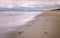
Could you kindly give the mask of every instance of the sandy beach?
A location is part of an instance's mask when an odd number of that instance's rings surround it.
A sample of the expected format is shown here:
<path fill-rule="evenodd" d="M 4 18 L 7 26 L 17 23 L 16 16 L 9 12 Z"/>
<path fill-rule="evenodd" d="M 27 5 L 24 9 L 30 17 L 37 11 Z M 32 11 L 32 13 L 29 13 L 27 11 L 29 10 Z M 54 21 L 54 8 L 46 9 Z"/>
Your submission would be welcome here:
<path fill-rule="evenodd" d="M 29 22 L 27 22 L 29 23 L 25 25 L 28 27 L 22 28 L 23 31 L 18 34 L 18 38 L 60 38 L 60 10 L 52 10 L 50 11 L 46 11 L 43 13 L 36 16 L 35 19 Z M 19 31 L 18 30 L 18 32 L 19 32 Z"/>

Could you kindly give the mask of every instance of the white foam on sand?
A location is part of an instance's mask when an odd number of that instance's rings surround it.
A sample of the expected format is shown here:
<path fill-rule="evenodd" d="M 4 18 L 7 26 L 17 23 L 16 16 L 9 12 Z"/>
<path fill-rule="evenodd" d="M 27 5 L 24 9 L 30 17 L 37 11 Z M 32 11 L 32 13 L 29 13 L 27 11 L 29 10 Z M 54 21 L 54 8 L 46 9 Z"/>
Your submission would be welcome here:
<path fill-rule="evenodd" d="M 15 25 L 16 24 L 16 25 L 22 25 L 31 20 L 37 15 L 43 12 L 14 12 L 14 13 L 13 12 L 12 13 L 0 13 L 0 23 L 1 25 L 5 25 L 5 24 L 14 24 Z M 14 24 L 14 23 L 16 23 Z M 9 26 L 9 25 L 8 26 Z M 11 25 L 10 26 L 11 26 Z"/>
<path fill-rule="evenodd" d="M 26 23 L 34 19 L 35 16 L 43 12 L 10 12 L 12 13 L 8 12 L 3 12 L 5 13 L 0 13 L 0 38 L 6 38 L 10 35 L 6 35 L 8 32 L 8 34 L 13 31 L 16 31 L 18 27 L 19 29 L 20 27 L 21 26 L 25 24 L 28 24 Z"/>

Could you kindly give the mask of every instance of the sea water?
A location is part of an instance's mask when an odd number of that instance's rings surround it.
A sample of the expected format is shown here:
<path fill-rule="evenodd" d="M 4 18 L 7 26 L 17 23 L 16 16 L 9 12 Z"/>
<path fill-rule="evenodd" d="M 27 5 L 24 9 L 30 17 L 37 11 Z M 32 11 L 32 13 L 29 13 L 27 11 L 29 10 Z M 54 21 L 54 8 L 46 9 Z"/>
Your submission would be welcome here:
<path fill-rule="evenodd" d="M 0 38 L 7 38 L 8 37 L 9 38 L 10 36 L 11 35 L 6 35 L 10 33 L 10 32 L 14 32 L 12 31 L 16 32 L 17 30 L 18 29 L 25 24 L 28 24 L 26 23 L 34 19 L 35 16 L 43 12 L 0 12 Z M 14 33 L 12 33 L 12 34 L 13 34 Z M 13 36 L 13 37 L 14 37 L 15 36 Z M 11 36 L 11 37 L 12 37 L 12 36 Z"/>

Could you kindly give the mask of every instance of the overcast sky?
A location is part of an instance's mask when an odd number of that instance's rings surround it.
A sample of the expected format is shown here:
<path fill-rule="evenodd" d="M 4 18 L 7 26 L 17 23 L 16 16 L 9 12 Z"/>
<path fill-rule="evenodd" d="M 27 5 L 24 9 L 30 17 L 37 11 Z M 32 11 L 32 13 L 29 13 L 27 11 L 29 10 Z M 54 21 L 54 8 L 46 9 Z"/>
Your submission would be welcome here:
<path fill-rule="evenodd" d="M 50 6 L 48 5 L 52 6 L 50 5 L 60 4 L 60 0 L 0 0 L 0 7 L 9 7 L 10 8 L 15 7 L 19 7 L 17 6 L 21 7 L 19 6 L 24 7 L 39 7 L 37 6 L 42 7 L 44 7 L 42 6 L 46 5 Z"/>

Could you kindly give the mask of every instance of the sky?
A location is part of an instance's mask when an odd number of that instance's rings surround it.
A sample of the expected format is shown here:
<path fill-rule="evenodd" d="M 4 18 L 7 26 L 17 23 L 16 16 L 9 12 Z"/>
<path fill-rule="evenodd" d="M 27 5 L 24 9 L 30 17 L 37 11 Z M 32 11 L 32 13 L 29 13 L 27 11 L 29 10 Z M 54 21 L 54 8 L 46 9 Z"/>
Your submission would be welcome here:
<path fill-rule="evenodd" d="M 60 4 L 60 0 L 0 0 L 0 7 L 6 7 L 10 8 L 15 7 L 40 7 L 49 6 L 57 4 Z"/>

